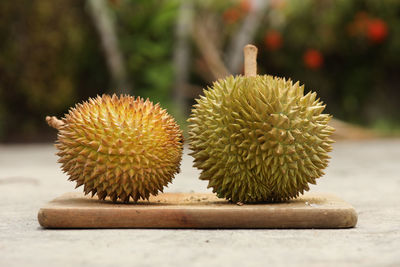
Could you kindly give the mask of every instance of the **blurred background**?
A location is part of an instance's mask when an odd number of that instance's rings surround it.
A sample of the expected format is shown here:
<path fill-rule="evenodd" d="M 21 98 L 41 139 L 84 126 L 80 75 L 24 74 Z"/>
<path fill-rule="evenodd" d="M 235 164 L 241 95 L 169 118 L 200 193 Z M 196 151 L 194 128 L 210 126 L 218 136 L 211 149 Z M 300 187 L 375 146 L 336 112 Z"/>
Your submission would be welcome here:
<path fill-rule="evenodd" d="M 253 43 L 259 47 L 258 63 L 259 73 L 287 77 L 306 85 L 306 90 L 316 91 L 321 99 L 327 104 L 327 112 L 332 113 L 340 125 L 355 125 L 380 135 L 400 136 L 400 111 L 398 104 L 400 97 L 400 0 L 263 0 L 225 0 L 221 1 L 201 0 L 24 0 L 13 1 L 5 0 L 0 2 L 0 142 L 40 142 L 54 140 L 56 132 L 47 126 L 44 119 L 46 115 L 63 116 L 73 104 L 103 93 L 125 93 L 149 98 L 168 110 L 184 128 L 191 106 L 202 91 L 214 81 L 231 74 L 239 74 L 243 72 L 242 51 L 244 44 Z"/>

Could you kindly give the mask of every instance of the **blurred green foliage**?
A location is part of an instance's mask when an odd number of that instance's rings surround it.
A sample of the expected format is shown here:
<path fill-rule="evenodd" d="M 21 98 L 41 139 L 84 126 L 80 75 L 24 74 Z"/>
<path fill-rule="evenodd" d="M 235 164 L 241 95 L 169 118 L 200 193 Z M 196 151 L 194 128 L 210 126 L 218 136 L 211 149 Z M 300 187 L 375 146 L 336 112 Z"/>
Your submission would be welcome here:
<path fill-rule="evenodd" d="M 29 138 L 46 128 L 44 120 L 45 115 L 59 115 L 78 100 L 97 93 L 101 93 L 105 85 L 109 83 L 108 75 L 92 25 L 84 14 L 83 1 L 43 0 L 39 1 L 22 0 L 18 1 L 0 1 L 0 33 L 3 37 L 0 46 L 0 136 L 13 140 L 20 138 Z"/>
<path fill-rule="evenodd" d="M 162 101 L 163 102 L 167 101 L 173 79 L 173 66 L 172 60 L 174 37 L 174 28 L 178 5 L 178 1 L 158 1 L 139 0 L 135 1 L 124 1 L 114 7 L 117 22 L 120 45 L 125 57 L 128 73 L 132 78 L 135 94 L 150 98 L 156 102 Z"/>
<path fill-rule="evenodd" d="M 6 38 L 0 44 L 0 140 L 37 139 L 37 134 L 46 140 L 46 135 L 42 135 L 43 131 L 54 132 L 45 125 L 44 118 L 47 114 L 61 116 L 74 104 L 97 94 L 113 92 L 111 79 L 106 64 L 99 37 L 87 11 L 86 1 L 44 0 L 36 1 L 0 1 L 0 34 Z M 176 113 L 171 100 L 171 90 L 174 78 L 172 62 L 174 25 L 179 1 L 149 1 L 145 0 L 129 1 L 106 1 L 110 8 L 116 22 L 120 48 L 124 58 L 128 75 L 133 86 L 131 94 L 149 98 Z"/>
<path fill-rule="evenodd" d="M 175 26 L 180 0 L 136 0 L 134 1 L 117 1 L 112 7 L 116 21 L 120 47 L 124 56 L 127 71 L 134 88 L 132 94 L 150 99 L 155 103 L 159 102 L 163 108 L 166 108 L 178 121 L 182 122 L 183 120 L 179 110 L 173 105 L 172 98 L 172 89 L 174 81 L 173 57 L 175 36 L 174 37 Z"/>
<path fill-rule="evenodd" d="M 372 126 L 378 126 L 385 124 L 400 125 L 400 113 L 398 109 L 398 101 L 400 97 L 398 86 L 400 79 L 398 72 L 400 65 L 400 2 L 392 0 L 383 1 L 367 0 L 327 0 L 323 1 L 313 0 L 295 0 L 291 1 L 272 1 L 272 5 L 265 17 L 264 25 L 258 35 L 257 41 L 261 51 L 259 61 L 261 72 L 288 77 L 300 81 L 306 85 L 306 89 L 317 91 L 322 100 L 327 103 L 327 111 L 333 113 L 336 117 L 356 123 Z M 271 37 L 271 31 L 279 37 Z M 310 50 L 315 53 L 306 54 Z"/>
<path fill-rule="evenodd" d="M 400 114 L 397 103 L 400 98 L 398 69 L 400 65 L 400 1 L 394 0 L 377 1 L 370 0 L 271 0 L 256 37 L 256 43 L 259 48 L 259 73 L 266 73 L 291 78 L 305 84 L 307 90 L 317 91 L 322 100 L 327 103 L 327 111 L 344 120 L 389 130 L 400 126 Z M 0 44 L 0 141 L 21 141 L 40 136 L 48 140 L 46 133 L 55 133 L 43 122 L 46 115 L 62 116 L 70 106 L 97 94 L 113 93 L 111 80 L 98 34 L 88 13 L 85 0 L 70 1 L 60 0 L 14 1 L 0 1 L 0 33 L 2 37 Z M 180 0 L 107 0 L 115 22 L 119 44 L 132 88 L 132 95 L 146 97 L 166 108 L 182 122 L 177 111 L 171 100 L 174 77 L 173 59 L 175 26 Z M 221 37 L 217 46 L 225 50 L 252 8 L 250 0 L 199 1 L 195 0 L 195 16 L 210 12 L 217 23 L 215 29 Z M 205 87 L 208 82 L 202 79 L 208 75 L 197 75 L 196 70 L 208 71 L 201 64 L 195 45 L 190 44 L 194 50 L 190 70 L 192 87 Z"/>

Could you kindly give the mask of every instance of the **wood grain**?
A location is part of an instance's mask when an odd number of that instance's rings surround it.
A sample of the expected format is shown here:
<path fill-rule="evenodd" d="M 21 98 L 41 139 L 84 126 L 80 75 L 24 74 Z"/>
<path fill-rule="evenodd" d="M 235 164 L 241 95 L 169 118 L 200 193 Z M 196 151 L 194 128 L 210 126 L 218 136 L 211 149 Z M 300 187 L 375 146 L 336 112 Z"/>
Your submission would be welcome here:
<path fill-rule="evenodd" d="M 276 204 L 246 204 L 240 206 L 218 198 L 214 194 L 186 193 L 166 193 L 151 197 L 149 201 L 140 201 L 136 203 L 126 204 L 103 201 L 85 196 L 81 193 L 67 193 L 49 203 L 39 211 L 38 218 L 40 225 L 45 228 L 222 228 L 350 228 L 355 226 L 357 222 L 357 213 L 351 205 L 332 195 L 326 194 L 307 194 L 289 202 Z"/>

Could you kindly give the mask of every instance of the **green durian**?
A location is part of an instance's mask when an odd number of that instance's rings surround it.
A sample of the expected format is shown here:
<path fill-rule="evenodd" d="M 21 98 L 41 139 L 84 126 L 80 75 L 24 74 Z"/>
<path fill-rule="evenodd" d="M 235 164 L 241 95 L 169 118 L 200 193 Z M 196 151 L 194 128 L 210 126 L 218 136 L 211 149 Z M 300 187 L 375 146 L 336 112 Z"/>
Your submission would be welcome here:
<path fill-rule="evenodd" d="M 129 96 L 114 96 L 102 95 L 71 108 L 62 120 L 58 120 L 54 117 L 47 117 L 48 124 L 59 130 L 56 145 L 58 151 L 59 161 L 62 165 L 62 170 L 69 175 L 69 180 L 76 182 L 77 187 L 83 185 L 85 194 L 97 195 L 99 199 L 104 199 L 109 196 L 112 201 L 120 200 L 126 203 L 130 200 L 148 199 L 150 195 L 155 195 L 167 185 L 179 171 L 183 148 L 183 138 L 181 130 L 172 117 L 163 109 L 149 101 Z"/>
<path fill-rule="evenodd" d="M 330 137 L 334 129 L 327 124 L 332 116 L 322 113 L 325 107 L 321 101 L 316 98 L 316 93 L 308 93 L 304 96 L 304 86 L 282 78 L 265 75 L 255 75 L 246 77 L 241 75 L 216 81 L 211 87 L 204 91 L 204 95 L 197 99 L 189 119 L 189 145 L 194 161 L 194 166 L 201 170 L 200 180 L 208 180 L 208 184 L 219 197 L 228 199 L 234 202 L 250 203 L 255 202 L 279 202 L 288 200 L 297 196 L 305 191 L 309 190 L 309 184 L 315 184 L 317 179 L 324 174 L 323 169 L 327 167 L 329 158 L 328 153 L 332 150 Z"/>

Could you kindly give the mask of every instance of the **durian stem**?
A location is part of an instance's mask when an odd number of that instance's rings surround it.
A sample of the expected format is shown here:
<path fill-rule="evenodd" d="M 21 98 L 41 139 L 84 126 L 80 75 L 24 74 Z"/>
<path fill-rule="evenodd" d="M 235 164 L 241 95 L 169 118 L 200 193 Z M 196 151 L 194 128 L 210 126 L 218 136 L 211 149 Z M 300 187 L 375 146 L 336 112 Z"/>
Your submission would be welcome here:
<path fill-rule="evenodd" d="M 258 50 L 256 46 L 249 44 L 244 47 L 244 75 L 247 77 L 255 77 L 257 74 L 257 52 Z"/>
<path fill-rule="evenodd" d="M 46 116 L 46 121 L 48 124 L 50 126 L 58 130 L 64 125 L 64 122 L 63 121 L 58 119 L 54 116 L 50 117 L 51 116 Z"/>

